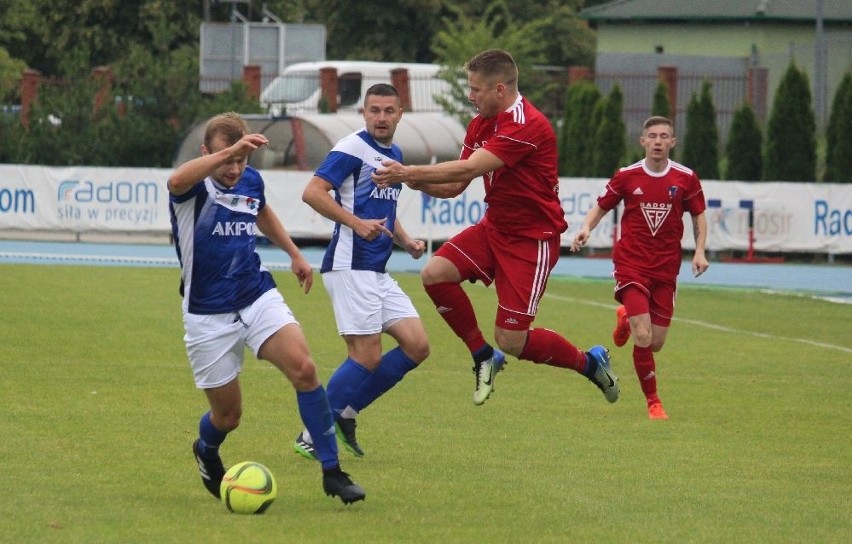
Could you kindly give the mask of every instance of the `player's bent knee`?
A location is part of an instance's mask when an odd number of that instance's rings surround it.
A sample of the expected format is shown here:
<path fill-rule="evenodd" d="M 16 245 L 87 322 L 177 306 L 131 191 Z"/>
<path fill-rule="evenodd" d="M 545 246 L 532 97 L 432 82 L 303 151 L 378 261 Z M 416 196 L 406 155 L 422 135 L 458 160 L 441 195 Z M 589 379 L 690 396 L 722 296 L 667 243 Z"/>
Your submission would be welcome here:
<path fill-rule="evenodd" d="M 520 355 L 526 342 L 527 335 L 527 331 L 510 331 L 498 328 L 495 331 L 495 340 L 499 349 L 506 353 L 510 354 L 516 357 Z"/>
<path fill-rule="evenodd" d="M 216 419 L 216 427 L 221 431 L 226 432 L 230 432 L 239 427 L 241 418 L 241 410 L 224 413 Z"/>
<path fill-rule="evenodd" d="M 291 364 L 285 369 L 285 373 L 293 386 L 298 391 L 310 391 L 315 389 L 320 385 L 317 370 L 312 360 L 308 359 L 297 364 Z"/>
<path fill-rule="evenodd" d="M 428 358 L 430 354 L 430 349 L 427 341 L 412 346 L 408 346 L 403 350 L 406 354 L 414 363 L 418 365 Z"/>

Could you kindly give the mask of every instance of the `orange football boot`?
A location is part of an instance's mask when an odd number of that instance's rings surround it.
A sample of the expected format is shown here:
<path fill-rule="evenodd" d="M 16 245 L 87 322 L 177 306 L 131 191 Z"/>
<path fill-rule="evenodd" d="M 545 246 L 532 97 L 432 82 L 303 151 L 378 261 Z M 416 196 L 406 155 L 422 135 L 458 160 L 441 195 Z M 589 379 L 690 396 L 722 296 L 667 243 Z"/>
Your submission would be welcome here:
<path fill-rule="evenodd" d="M 656 401 L 648 404 L 648 413 L 650 419 L 655 419 L 662 420 L 669 419 L 660 401 Z"/>
<path fill-rule="evenodd" d="M 630 336 L 630 326 L 625 307 L 623 305 L 619 305 L 616 310 L 617 323 L 612 335 L 614 344 L 618 347 L 624 346 L 627 342 Z"/>

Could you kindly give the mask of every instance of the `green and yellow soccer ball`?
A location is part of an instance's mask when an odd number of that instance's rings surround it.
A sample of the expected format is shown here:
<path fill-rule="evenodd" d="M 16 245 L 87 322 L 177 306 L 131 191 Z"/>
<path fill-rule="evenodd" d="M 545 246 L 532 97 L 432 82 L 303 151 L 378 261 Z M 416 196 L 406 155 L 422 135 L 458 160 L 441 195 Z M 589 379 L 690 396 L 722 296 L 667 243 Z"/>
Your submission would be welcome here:
<path fill-rule="evenodd" d="M 240 514 L 263 514 L 277 497 L 277 484 L 272 474 L 267 467 L 257 462 L 247 461 L 236 464 L 229 469 L 224 476 L 220 488 L 220 496 L 223 503 L 229 511 Z"/>

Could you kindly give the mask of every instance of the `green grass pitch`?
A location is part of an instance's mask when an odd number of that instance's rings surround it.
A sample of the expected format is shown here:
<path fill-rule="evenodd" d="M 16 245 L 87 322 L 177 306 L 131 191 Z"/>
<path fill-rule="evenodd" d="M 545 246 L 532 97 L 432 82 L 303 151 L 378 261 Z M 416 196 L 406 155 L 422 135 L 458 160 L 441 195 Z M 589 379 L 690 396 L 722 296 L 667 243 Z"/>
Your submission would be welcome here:
<path fill-rule="evenodd" d="M 177 269 L 6 265 L 0 267 L 0 465 L 4 474 L 0 507 L 0 540 L 17 543 L 186 542 L 527 543 L 852 542 L 852 307 L 803 297 L 732 289 L 682 287 L 666 348 L 657 357 L 659 390 L 671 419 L 649 422 L 628 347 L 612 349 L 610 335 L 614 319 L 611 281 L 552 278 L 535 324 L 560 331 L 582 348 L 601 342 L 610 347 L 623 396 L 612 406 L 579 374 L 511 359 L 490 400 L 482 407 L 472 405 L 473 377 L 467 352 L 434 311 L 415 275 L 395 275 L 423 315 L 433 352 L 424 364 L 359 417 L 359 439 L 367 454 L 359 460 L 341 451 L 342 467 L 367 489 L 367 501 L 346 507 L 323 494 L 319 466 L 292 453 L 291 442 L 301 428 L 292 388 L 272 366 L 248 356 L 242 377 L 245 404 L 242 426 L 226 440 L 222 453 L 226 465 L 252 459 L 271 468 L 280 486 L 277 500 L 263 516 L 232 515 L 202 488 L 190 450 L 206 401 L 193 385 L 183 346 Z M 275 272 L 280 289 L 302 323 L 324 384 L 345 355 L 318 273 L 313 293 L 301 294 L 291 273 Z M 493 337 L 494 290 L 467 284 L 486 337 Z"/>

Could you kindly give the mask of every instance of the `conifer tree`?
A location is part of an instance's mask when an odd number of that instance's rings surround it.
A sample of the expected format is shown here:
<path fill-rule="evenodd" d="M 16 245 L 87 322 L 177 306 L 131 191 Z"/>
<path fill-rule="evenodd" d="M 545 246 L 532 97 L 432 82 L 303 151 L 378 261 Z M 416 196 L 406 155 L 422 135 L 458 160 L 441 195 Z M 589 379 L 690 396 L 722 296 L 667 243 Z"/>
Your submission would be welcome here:
<path fill-rule="evenodd" d="M 791 63 L 782 79 L 776 92 L 767 128 L 763 179 L 767 181 L 814 181 L 816 168 L 815 118 L 812 108 L 808 77 Z"/>
<path fill-rule="evenodd" d="M 763 166 L 762 157 L 763 137 L 754 112 L 749 104 L 745 104 L 735 111 L 732 122 L 725 153 L 728 160 L 727 170 L 725 178 L 729 180 L 746 181 L 758 181 L 762 178 Z"/>
<path fill-rule="evenodd" d="M 626 128 L 623 119 L 623 96 L 620 86 L 615 84 L 607 98 L 600 99 L 601 117 L 596 129 L 593 151 L 593 164 L 594 168 L 590 175 L 597 177 L 611 177 L 621 164 L 626 150 Z"/>
<path fill-rule="evenodd" d="M 668 98 L 668 87 L 663 80 L 659 80 L 654 93 L 651 114 L 653 116 L 660 116 L 670 118 L 670 106 Z"/>
<path fill-rule="evenodd" d="M 701 179 L 719 179 L 718 156 L 718 131 L 716 125 L 716 116 L 711 93 L 711 85 L 710 81 L 704 81 L 700 95 L 692 95 L 687 110 L 686 131 L 682 161 L 687 166 L 695 170 Z"/>
<path fill-rule="evenodd" d="M 827 182 L 833 182 L 852 183 L 852 73 L 847 72 L 841 82 L 834 96 L 827 131 L 827 144 L 826 167 L 823 180 Z"/>
<path fill-rule="evenodd" d="M 560 146 L 559 174 L 565 176 L 582 176 L 593 160 L 592 153 L 593 149 L 595 129 L 593 125 L 593 114 L 596 103 L 602 97 L 596 86 L 590 82 L 581 82 L 570 86 L 566 94 L 565 112 L 559 140 Z"/>

